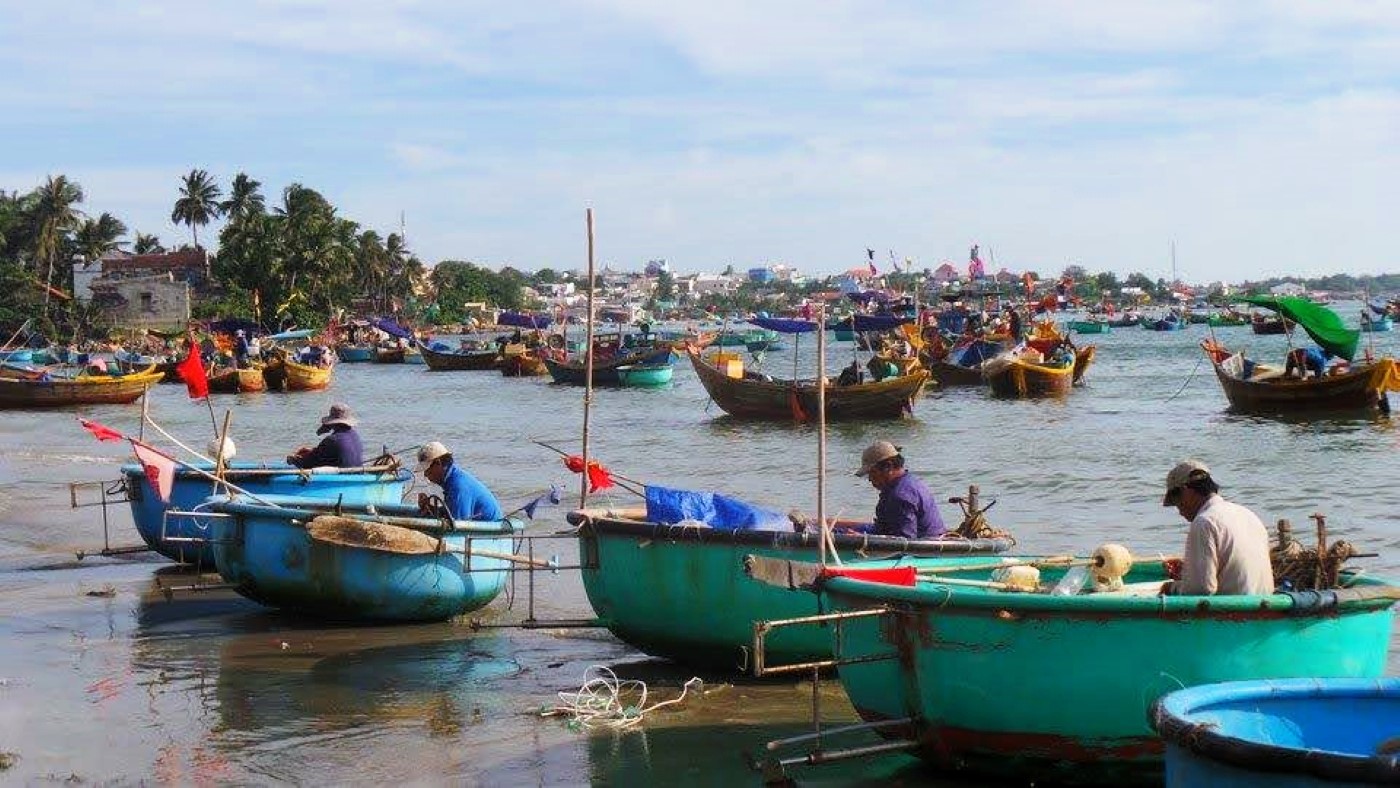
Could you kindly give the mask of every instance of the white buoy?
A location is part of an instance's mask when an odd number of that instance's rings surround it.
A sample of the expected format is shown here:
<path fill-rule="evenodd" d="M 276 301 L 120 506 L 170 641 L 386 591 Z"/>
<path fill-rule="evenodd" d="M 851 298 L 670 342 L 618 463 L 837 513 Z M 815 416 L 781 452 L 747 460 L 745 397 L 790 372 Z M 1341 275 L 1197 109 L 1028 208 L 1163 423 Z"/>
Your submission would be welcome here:
<path fill-rule="evenodd" d="M 236 447 L 232 438 L 225 436 L 223 440 L 223 450 L 222 457 L 225 462 L 231 460 L 236 454 Z M 210 457 L 217 460 L 220 454 L 220 444 L 219 439 L 215 438 L 208 445 L 207 449 Z"/>

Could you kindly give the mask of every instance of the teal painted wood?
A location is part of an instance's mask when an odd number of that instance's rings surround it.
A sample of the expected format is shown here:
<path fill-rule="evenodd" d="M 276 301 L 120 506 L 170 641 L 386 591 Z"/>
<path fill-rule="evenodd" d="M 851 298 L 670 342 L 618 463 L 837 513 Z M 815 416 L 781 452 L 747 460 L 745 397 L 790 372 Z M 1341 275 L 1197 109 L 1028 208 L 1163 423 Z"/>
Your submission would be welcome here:
<path fill-rule="evenodd" d="M 1371 678 L 1382 675 L 1392 626 L 1391 600 L 1347 598 L 1336 605 L 1306 609 L 1306 595 L 1184 597 L 1020 594 L 928 582 L 906 589 L 835 578 L 824 586 L 823 598 L 834 611 L 889 605 L 901 613 L 846 622 L 839 650 L 844 657 L 896 654 L 898 659 L 841 667 L 840 680 L 856 710 L 868 721 L 914 716 L 912 730 L 893 731 L 920 741 L 918 755 L 942 767 L 1015 774 L 1018 780 L 1112 781 L 1139 778 L 1161 781 L 1163 747 L 1148 725 L 1148 712 L 1154 700 L 1179 687 L 1233 680 L 1313 676 Z M 1162 580 L 1160 566 L 1130 573 L 1128 582 Z M 1383 588 L 1382 582 L 1362 579 L 1357 588 Z"/>
<path fill-rule="evenodd" d="M 1393 330 L 1394 322 L 1392 318 L 1387 316 L 1376 318 L 1371 318 L 1364 320 L 1360 324 L 1361 330 L 1367 332 L 1388 332 Z"/>
<path fill-rule="evenodd" d="M 373 361 L 375 356 L 375 348 L 368 346 L 359 346 L 343 345 L 336 348 L 337 356 L 342 363 L 368 363 Z"/>
<path fill-rule="evenodd" d="M 1111 328 L 1107 322 L 1103 321 L 1068 321 L 1068 328 L 1072 331 L 1079 334 L 1102 334 L 1111 332 Z"/>
<path fill-rule="evenodd" d="M 747 577 L 742 566 L 746 554 L 815 563 L 819 558 L 816 533 L 741 531 L 662 525 L 632 520 L 592 517 L 576 512 L 568 516 L 571 523 L 584 526 L 579 533 L 583 585 L 596 615 L 617 637 L 653 656 L 729 671 L 744 671 L 750 664 L 754 622 L 807 615 L 819 613 L 817 596 L 809 591 L 778 588 Z M 1005 540 L 911 541 L 897 538 L 838 535 L 834 539 L 845 560 L 855 560 L 860 549 L 867 555 L 896 555 L 909 552 L 930 555 L 983 554 L 972 561 L 985 561 L 985 554 L 1009 548 Z M 770 660 L 791 661 L 825 658 L 831 654 L 828 631 L 813 626 L 777 630 L 768 641 Z"/>
<path fill-rule="evenodd" d="M 512 553 L 512 536 L 520 530 L 518 521 L 488 522 L 457 521 L 455 530 L 442 537 L 446 545 L 441 553 L 406 555 L 312 540 L 304 525 L 317 515 L 340 509 L 344 516 L 360 516 L 372 522 L 377 520 L 367 510 L 404 517 L 416 515 L 415 507 L 337 507 L 336 502 L 283 497 L 267 499 L 280 506 L 261 505 L 245 498 L 210 498 L 205 508 L 231 517 L 210 520 L 216 566 L 221 577 L 241 594 L 264 605 L 342 619 L 405 621 L 441 620 L 474 611 L 490 603 L 502 591 L 509 569 L 502 559 L 463 555 L 469 541 L 473 549 Z M 431 518 L 416 518 L 421 530 L 437 528 L 441 522 Z"/>
<path fill-rule="evenodd" d="M 1400 719 L 1400 679 L 1295 679 L 1231 682 L 1200 686 L 1172 692 L 1153 705 L 1152 724 L 1166 743 L 1166 785 L 1170 788 L 1316 788 L 1400 783 L 1400 758 L 1388 753 Z"/>
<path fill-rule="evenodd" d="M 120 467 L 137 533 L 152 550 L 177 562 L 213 567 L 215 557 L 204 522 L 188 517 L 165 517 L 166 510 L 191 511 L 216 492 L 216 483 L 188 468 L 176 468 L 169 504 L 162 503 L 138 462 Z M 342 500 L 346 505 L 399 503 L 414 477 L 408 469 L 400 469 L 392 473 L 349 473 L 315 474 L 304 473 L 284 462 L 270 463 L 233 462 L 225 474 L 229 482 L 257 496 L 279 495 Z M 212 473 L 212 463 L 192 463 L 206 473 Z M 172 537 L 199 541 L 171 541 Z M 284 472 L 267 474 L 270 469 Z"/>
<path fill-rule="evenodd" d="M 670 363 L 648 364 L 626 365 L 616 368 L 621 385 L 625 387 L 660 387 L 669 385 L 673 380 L 674 365 Z"/>

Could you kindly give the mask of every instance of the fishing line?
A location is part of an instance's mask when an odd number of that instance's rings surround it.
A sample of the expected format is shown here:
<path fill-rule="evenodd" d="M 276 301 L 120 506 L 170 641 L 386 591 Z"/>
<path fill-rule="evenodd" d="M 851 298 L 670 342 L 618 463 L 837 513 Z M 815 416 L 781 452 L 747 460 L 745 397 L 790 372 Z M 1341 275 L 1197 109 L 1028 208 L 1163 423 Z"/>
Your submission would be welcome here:
<path fill-rule="evenodd" d="M 562 691 L 558 693 L 562 705 L 541 710 L 541 716 L 570 715 L 570 725 L 577 725 L 587 729 L 602 727 L 624 730 L 639 725 L 647 714 L 664 707 L 681 703 L 691 689 L 703 690 L 704 682 L 698 677 L 692 677 L 682 686 L 680 696 L 647 706 L 648 686 L 640 680 L 622 680 L 607 666 L 593 665 L 585 675 L 595 673 L 599 674 L 588 679 L 577 692 Z M 636 703 L 624 705 L 622 698 L 628 692 L 639 694 Z"/>
<path fill-rule="evenodd" d="M 1169 402 L 1173 400 L 1183 392 L 1186 387 L 1193 379 L 1201 364 L 1204 360 L 1206 356 L 1202 355 L 1198 360 L 1196 365 L 1186 380 L 1182 385 L 1172 396 L 1167 398 L 1164 402 Z"/>

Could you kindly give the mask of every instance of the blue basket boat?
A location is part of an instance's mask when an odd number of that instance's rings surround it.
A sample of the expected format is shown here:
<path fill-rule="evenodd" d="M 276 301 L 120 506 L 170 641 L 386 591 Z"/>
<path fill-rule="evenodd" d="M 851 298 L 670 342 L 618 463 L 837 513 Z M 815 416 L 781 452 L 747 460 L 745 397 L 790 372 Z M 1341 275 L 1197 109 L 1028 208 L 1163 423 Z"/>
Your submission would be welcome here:
<path fill-rule="evenodd" d="M 674 365 L 669 363 L 649 363 L 645 364 L 625 365 L 616 368 L 620 384 L 624 387 L 634 387 L 653 388 L 667 386 L 672 382 L 674 371 Z"/>
<path fill-rule="evenodd" d="M 207 527 L 188 518 L 165 517 L 167 510 L 192 510 L 216 492 L 216 483 L 190 468 L 176 468 L 170 504 L 162 503 L 139 463 L 122 465 L 121 472 L 137 532 L 151 549 L 177 562 L 213 566 L 214 556 Z M 405 469 L 376 472 L 322 472 L 297 469 L 285 463 L 259 463 L 246 462 L 232 464 L 224 473 L 229 482 L 257 496 L 278 495 L 339 499 L 348 504 L 398 504 L 412 479 L 412 473 Z M 212 473 L 212 464 L 193 463 L 194 467 Z"/>
<path fill-rule="evenodd" d="M 419 516 L 415 506 L 340 505 L 336 501 L 268 495 L 262 503 L 244 496 L 209 498 L 202 508 L 216 515 L 208 521 L 219 576 L 245 597 L 268 606 L 340 619 L 392 621 L 429 621 L 446 619 L 485 607 L 500 593 L 508 576 L 514 537 L 521 531 L 522 522 L 510 519 L 492 522 L 449 521 Z"/>
<path fill-rule="evenodd" d="M 1151 723 L 1166 742 L 1166 786 L 1210 786 L 1234 788 L 1308 788 L 1326 786 L 1400 784 L 1400 679 L 1303 679 L 1233 682 L 1200 686 L 1173 692 L 1154 704 Z"/>

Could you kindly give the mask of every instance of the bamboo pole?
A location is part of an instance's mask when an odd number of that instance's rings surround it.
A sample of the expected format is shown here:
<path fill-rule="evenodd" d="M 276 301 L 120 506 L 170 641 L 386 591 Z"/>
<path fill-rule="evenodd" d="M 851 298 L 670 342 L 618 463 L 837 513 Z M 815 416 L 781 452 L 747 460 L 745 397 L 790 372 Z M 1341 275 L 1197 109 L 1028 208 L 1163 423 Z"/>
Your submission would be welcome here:
<path fill-rule="evenodd" d="M 582 448 L 583 471 L 580 483 L 580 508 L 586 508 L 588 491 L 589 436 L 591 403 L 593 388 L 594 354 L 593 340 L 594 336 L 595 258 L 593 210 L 589 207 L 586 211 L 587 243 L 587 274 L 588 278 L 587 301 L 587 315 L 585 349 L 585 387 L 583 407 Z"/>
<path fill-rule="evenodd" d="M 225 478 L 226 464 L 225 455 L 227 437 L 230 426 L 232 413 L 231 410 L 226 410 L 222 428 L 216 438 L 218 442 L 216 447 L 215 462 L 215 476 L 222 481 L 226 481 Z"/>
<path fill-rule="evenodd" d="M 817 392 L 818 427 L 817 456 L 817 517 L 821 533 L 819 558 L 821 566 L 825 567 L 827 563 L 827 547 L 830 540 L 830 529 L 825 517 L 826 436 L 825 392 L 826 388 L 825 357 L 826 346 L 825 335 L 825 309 L 823 308 L 817 313 L 817 372 L 816 376 Z"/>

